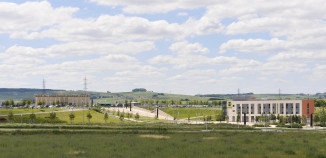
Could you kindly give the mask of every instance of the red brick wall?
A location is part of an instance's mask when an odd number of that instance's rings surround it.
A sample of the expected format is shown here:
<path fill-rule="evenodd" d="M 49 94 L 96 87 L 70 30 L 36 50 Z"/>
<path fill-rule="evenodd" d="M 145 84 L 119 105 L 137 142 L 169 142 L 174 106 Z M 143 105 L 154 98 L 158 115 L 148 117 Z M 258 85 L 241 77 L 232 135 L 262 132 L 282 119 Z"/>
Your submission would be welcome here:
<path fill-rule="evenodd" d="M 309 117 L 310 119 L 311 114 L 315 113 L 314 112 L 314 100 L 302 100 L 302 115 L 306 115 L 308 119 Z M 308 112 L 307 109 L 308 103 L 309 105 L 309 113 L 306 112 Z"/>

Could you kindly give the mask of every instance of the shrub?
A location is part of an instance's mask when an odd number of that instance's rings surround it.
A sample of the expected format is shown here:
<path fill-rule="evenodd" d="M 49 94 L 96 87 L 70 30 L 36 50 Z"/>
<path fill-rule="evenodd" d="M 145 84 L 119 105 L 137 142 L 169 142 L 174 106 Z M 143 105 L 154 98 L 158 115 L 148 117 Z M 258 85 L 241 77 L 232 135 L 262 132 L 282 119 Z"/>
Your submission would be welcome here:
<path fill-rule="evenodd" d="M 94 108 L 93 110 L 97 112 L 101 113 L 101 110 L 98 108 Z"/>
<path fill-rule="evenodd" d="M 120 120 L 122 121 L 124 118 L 124 112 L 122 112 L 119 117 Z"/>
<path fill-rule="evenodd" d="M 36 119 L 36 115 L 33 113 L 29 115 L 30 122 L 33 123 L 34 123 L 34 122 Z"/>
<path fill-rule="evenodd" d="M 14 116 L 12 111 L 10 111 L 8 116 L 8 120 L 9 120 L 11 124 L 14 119 Z"/>
<path fill-rule="evenodd" d="M 303 128 L 301 127 L 305 125 L 304 124 L 294 123 L 292 124 L 292 128 Z M 286 124 L 288 125 L 282 124 L 278 124 L 277 127 L 282 127 L 291 128 L 291 124 Z"/>
<path fill-rule="evenodd" d="M 90 121 L 92 117 L 91 113 L 89 112 L 87 115 L 87 117 L 90 124 Z"/>
<path fill-rule="evenodd" d="M 271 126 L 268 124 L 264 125 L 266 124 L 254 124 L 253 127 L 266 127 L 264 126 L 269 127 Z"/>
<path fill-rule="evenodd" d="M 140 117 L 138 113 L 137 114 L 136 112 L 135 118 L 137 121 Z"/>
<path fill-rule="evenodd" d="M 7 119 L 3 117 L 0 117 L 0 122 L 4 122 L 8 120 Z"/>

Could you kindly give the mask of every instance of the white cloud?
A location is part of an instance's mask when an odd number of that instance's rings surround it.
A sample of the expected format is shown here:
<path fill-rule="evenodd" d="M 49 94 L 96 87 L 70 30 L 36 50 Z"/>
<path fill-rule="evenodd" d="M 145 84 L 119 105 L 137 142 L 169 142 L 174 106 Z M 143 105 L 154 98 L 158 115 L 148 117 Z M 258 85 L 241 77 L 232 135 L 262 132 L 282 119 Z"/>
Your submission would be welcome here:
<path fill-rule="evenodd" d="M 123 6 L 123 11 L 129 13 L 135 13 L 139 14 L 148 13 L 165 13 L 173 10 L 180 9 L 193 9 L 201 7 L 203 7 L 206 5 L 210 5 L 216 3 L 216 1 L 212 0 L 203 0 L 199 1 L 185 0 L 152 0 L 154 1 L 146 0 L 140 0 L 136 1 L 132 0 L 125 0 L 121 1 L 111 0 L 90 0 L 88 1 L 95 2 L 101 5 L 105 5 L 114 7 L 119 6 Z"/>
<path fill-rule="evenodd" d="M 141 42 L 125 42 L 119 43 L 97 42 L 74 42 L 62 44 L 55 45 L 45 48 L 36 48 L 21 46 L 13 46 L 7 49 L 4 53 L 0 54 L 0 58 L 7 58 L 7 59 L 16 57 L 16 56 L 40 58 L 63 58 L 73 56 L 96 55 L 120 54 L 136 54 L 142 52 L 149 51 L 155 49 L 155 44 L 151 41 L 145 41 Z"/>
<path fill-rule="evenodd" d="M 170 50 L 178 52 L 176 56 L 168 55 L 159 55 L 153 58 L 149 59 L 148 63 L 152 64 L 169 65 L 173 65 L 174 68 L 179 69 L 192 68 L 200 66 L 226 65 L 243 66 L 258 65 L 256 64 L 260 63 L 254 60 L 243 59 L 239 59 L 235 57 L 220 56 L 212 57 L 208 57 L 200 54 L 202 54 L 208 52 L 208 49 L 203 47 L 198 43 L 178 42 L 176 42 L 170 46 Z"/>
<path fill-rule="evenodd" d="M 169 47 L 169 49 L 175 52 L 178 52 L 178 54 L 186 55 L 189 54 L 197 54 L 195 53 L 203 54 L 207 53 L 210 51 L 206 48 L 202 47 L 202 45 L 198 43 L 193 43 L 193 44 L 186 42 L 188 41 L 184 41 L 182 42 L 177 42 L 173 44 Z"/>
<path fill-rule="evenodd" d="M 0 2 L 0 19 L 1 23 L 0 28 L 0 33 L 10 33 L 12 37 L 18 37 L 25 34 L 29 31 L 37 31 L 47 26 L 51 26 L 59 23 L 67 21 L 71 18 L 72 14 L 79 10 L 77 8 L 67 7 L 53 8 L 50 3 L 46 1 L 40 2 L 27 2 L 20 4 L 5 2 Z"/>
<path fill-rule="evenodd" d="M 276 39 L 278 38 L 274 38 L 270 40 L 256 39 L 250 39 L 246 40 L 242 39 L 234 39 L 230 40 L 225 43 L 222 44 L 219 49 L 221 53 L 225 53 L 228 50 L 234 50 L 239 52 L 252 53 L 259 53 L 279 51 L 283 50 L 287 48 L 285 44 L 286 42 L 282 40 Z"/>
<path fill-rule="evenodd" d="M 79 19 L 75 18 L 40 32 L 32 32 L 24 37 L 29 39 L 46 38 L 53 38 L 57 40 L 64 41 L 105 41 L 114 42 L 136 40 L 154 40 L 158 39 L 167 38 L 177 39 L 185 37 L 185 33 L 180 25 L 176 23 L 171 24 L 164 20 L 150 21 L 144 18 L 138 17 L 129 17 L 119 14 L 121 15 L 102 15 L 95 19 Z"/>
<path fill-rule="evenodd" d="M 314 81 L 319 80 L 320 80 L 324 81 L 326 77 L 326 65 L 318 65 L 313 69 L 312 73 L 313 72 L 312 76 L 310 76 L 308 77 L 312 80 L 316 80 Z"/>

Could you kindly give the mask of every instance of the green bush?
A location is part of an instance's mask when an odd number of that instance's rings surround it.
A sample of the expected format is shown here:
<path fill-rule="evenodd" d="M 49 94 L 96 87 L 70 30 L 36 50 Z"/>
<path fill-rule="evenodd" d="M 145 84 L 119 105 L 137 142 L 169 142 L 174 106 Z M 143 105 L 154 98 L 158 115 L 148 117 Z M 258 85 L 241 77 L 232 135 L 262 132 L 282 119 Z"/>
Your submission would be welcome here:
<path fill-rule="evenodd" d="M 269 127 L 271 126 L 268 124 L 264 125 L 266 124 L 254 124 L 253 127 L 266 127 L 264 126 Z"/>
<path fill-rule="evenodd" d="M 306 124 L 293 123 L 292 126 L 292 128 L 301 128 Z M 287 125 L 283 124 L 278 124 L 277 127 L 282 127 L 291 128 L 291 124 L 285 124 Z"/>

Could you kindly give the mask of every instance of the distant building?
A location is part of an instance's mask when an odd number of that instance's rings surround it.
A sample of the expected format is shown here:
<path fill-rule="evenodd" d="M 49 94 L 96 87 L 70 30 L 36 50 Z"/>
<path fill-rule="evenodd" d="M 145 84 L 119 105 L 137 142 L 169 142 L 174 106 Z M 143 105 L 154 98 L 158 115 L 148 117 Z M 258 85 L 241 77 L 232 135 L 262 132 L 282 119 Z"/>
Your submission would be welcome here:
<path fill-rule="evenodd" d="M 312 114 L 314 113 L 314 100 L 263 100 L 261 101 L 257 100 L 254 100 L 250 101 L 230 101 L 227 103 L 228 107 L 227 111 L 228 117 L 228 121 L 231 122 L 237 122 L 237 117 L 239 113 L 241 115 L 240 120 L 240 122 L 244 122 L 244 114 L 246 114 L 246 121 L 249 122 L 255 122 L 256 117 L 258 117 L 262 115 L 271 115 L 271 114 L 283 116 L 297 115 L 303 117 L 301 116 L 306 116 L 309 123 L 311 115 Z"/>
<path fill-rule="evenodd" d="M 91 102 L 90 97 L 89 95 L 35 95 L 35 103 L 37 104 L 41 102 L 45 103 L 45 105 L 53 105 L 53 103 L 58 104 L 58 103 L 62 105 L 74 105 L 79 106 L 86 105 L 90 105 Z"/>

